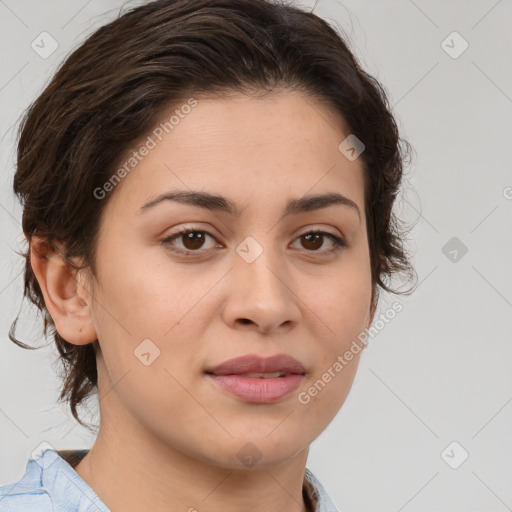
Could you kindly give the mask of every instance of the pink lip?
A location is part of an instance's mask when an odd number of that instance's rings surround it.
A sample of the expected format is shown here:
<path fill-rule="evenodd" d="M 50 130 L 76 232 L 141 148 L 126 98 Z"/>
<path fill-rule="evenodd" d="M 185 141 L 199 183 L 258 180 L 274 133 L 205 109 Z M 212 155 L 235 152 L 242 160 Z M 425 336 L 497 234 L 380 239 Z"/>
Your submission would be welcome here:
<path fill-rule="evenodd" d="M 218 375 L 238 375 L 248 373 L 270 373 L 278 371 L 294 374 L 305 374 L 305 370 L 302 364 L 294 358 L 285 354 L 278 354 L 274 356 L 265 358 L 255 355 L 243 356 L 229 360 L 213 368 L 205 371 L 206 373 Z"/>
<path fill-rule="evenodd" d="M 283 377 L 271 378 L 252 378 L 239 375 L 219 375 L 209 374 L 208 377 L 218 384 L 223 389 L 247 402 L 256 403 L 270 403 L 275 402 L 288 395 L 297 389 L 304 378 L 304 374 L 289 374 Z"/>
<path fill-rule="evenodd" d="M 284 354 L 280 354 L 270 357 L 264 358 L 254 355 L 244 356 L 229 360 L 207 371 L 208 376 L 224 390 L 247 402 L 258 403 L 270 403 L 275 402 L 288 395 L 298 388 L 306 373 L 302 364 L 292 357 Z M 285 376 L 270 378 L 247 377 L 241 374 L 254 373 L 272 373 L 277 371 L 284 372 Z"/>

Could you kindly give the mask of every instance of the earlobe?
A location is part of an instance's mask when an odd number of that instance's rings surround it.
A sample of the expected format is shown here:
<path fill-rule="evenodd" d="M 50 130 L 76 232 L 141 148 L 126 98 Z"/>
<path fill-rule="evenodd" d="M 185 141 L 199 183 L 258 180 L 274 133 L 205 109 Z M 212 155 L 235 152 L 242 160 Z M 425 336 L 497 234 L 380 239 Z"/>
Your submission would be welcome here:
<path fill-rule="evenodd" d="M 92 313 L 90 305 L 91 299 L 89 294 L 78 278 L 77 271 L 68 265 L 63 258 L 43 237 L 33 236 L 30 242 L 30 257 L 31 265 L 43 295 L 46 307 L 54 322 L 57 331 L 66 341 L 78 345 L 83 345 L 94 342 L 97 338 L 92 319 Z"/>

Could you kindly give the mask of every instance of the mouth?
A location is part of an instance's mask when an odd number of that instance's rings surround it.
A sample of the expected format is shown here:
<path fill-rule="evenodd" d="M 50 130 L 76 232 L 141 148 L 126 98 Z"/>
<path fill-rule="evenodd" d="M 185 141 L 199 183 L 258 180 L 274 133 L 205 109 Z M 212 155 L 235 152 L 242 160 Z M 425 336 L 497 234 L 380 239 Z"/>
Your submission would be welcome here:
<path fill-rule="evenodd" d="M 220 390 L 238 398 L 244 402 L 255 403 L 271 403 L 279 401 L 289 395 L 299 387 L 306 374 L 304 367 L 298 360 L 284 354 L 281 354 L 267 358 L 250 355 L 232 359 L 204 372 Z"/>
<path fill-rule="evenodd" d="M 284 354 L 278 354 L 273 356 L 264 358 L 257 355 L 248 355 L 231 359 L 212 368 L 207 369 L 205 373 L 216 375 L 242 375 L 254 378 L 274 378 L 284 376 L 288 374 L 306 374 L 305 369 L 301 362 L 291 356 Z"/>
<path fill-rule="evenodd" d="M 272 378 L 281 378 L 291 374 L 287 373 L 278 371 L 277 372 L 265 373 L 251 373 L 239 374 L 235 374 L 233 375 L 238 375 L 242 377 L 253 378 L 267 379 Z"/>

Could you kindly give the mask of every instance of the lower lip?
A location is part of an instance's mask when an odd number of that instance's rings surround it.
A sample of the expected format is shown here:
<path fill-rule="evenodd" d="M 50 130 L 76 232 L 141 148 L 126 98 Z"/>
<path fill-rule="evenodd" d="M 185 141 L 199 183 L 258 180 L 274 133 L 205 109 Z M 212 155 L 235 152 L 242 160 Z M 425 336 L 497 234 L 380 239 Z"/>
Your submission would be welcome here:
<path fill-rule="evenodd" d="M 239 375 L 217 375 L 209 374 L 207 375 L 223 389 L 247 402 L 258 403 L 271 403 L 277 401 L 293 392 L 298 388 L 304 377 L 302 374 L 290 374 L 284 377 L 272 378 L 252 378 Z"/>

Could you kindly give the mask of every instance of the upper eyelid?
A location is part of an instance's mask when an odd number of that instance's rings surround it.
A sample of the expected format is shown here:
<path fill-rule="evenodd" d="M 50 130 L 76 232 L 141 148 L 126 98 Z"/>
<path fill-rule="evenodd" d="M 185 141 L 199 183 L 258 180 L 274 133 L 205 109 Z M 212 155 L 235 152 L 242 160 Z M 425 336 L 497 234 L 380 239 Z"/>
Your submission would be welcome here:
<path fill-rule="evenodd" d="M 168 235 L 164 237 L 164 240 L 175 237 L 191 232 L 200 232 L 205 233 L 213 238 L 217 239 L 217 236 L 213 234 L 206 228 L 192 226 L 190 227 L 186 226 L 179 229 L 175 232 Z M 331 233 L 328 229 L 319 227 L 312 227 L 304 230 L 295 235 L 295 238 L 299 237 L 303 235 L 308 234 L 312 232 L 319 232 L 331 235 L 340 238 L 346 242 L 346 238 L 344 234 Z"/>
<path fill-rule="evenodd" d="M 341 240 L 341 246 L 348 247 L 350 246 L 344 234 L 339 235 L 329 232 L 326 228 L 312 227 L 301 232 L 296 235 L 293 241 L 304 235 L 311 233 L 320 233 L 328 236 L 334 244 L 335 243 L 338 247 L 340 245 L 336 239 Z M 164 237 L 160 242 L 163 243 L 173 241 L 183 235 L 192 232 L 199 232 L 204 233 L 209 236 L 218 243 L 217 237 L 208 231 L 209 230 L 192 226 L 190 227 L 185 227 L 181 228 L 176 232 Z M 187 252 L 198 253 L 208 251 L 208 249 L 200 249 L 196 251 L 178 248 L 178 250 Z M 325 251 L 318 251 L 319 253 Z M 329 235 L 334 238 L 330 238 Z"/>

